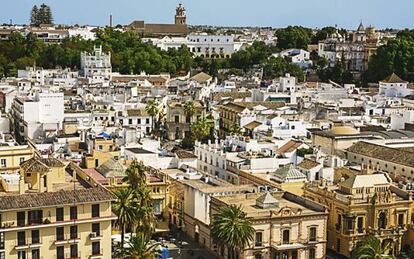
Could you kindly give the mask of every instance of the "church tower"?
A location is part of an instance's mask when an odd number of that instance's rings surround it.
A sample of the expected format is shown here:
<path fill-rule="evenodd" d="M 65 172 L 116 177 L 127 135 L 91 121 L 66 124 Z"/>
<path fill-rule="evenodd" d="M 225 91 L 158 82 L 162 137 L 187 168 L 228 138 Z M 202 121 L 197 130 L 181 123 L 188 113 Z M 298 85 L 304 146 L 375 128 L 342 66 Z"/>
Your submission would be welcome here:
<path fill-rule="evenodd" d="M 178 25 L 185 25 L 186 23 L 186 10 L 182 4 L 181 3 L 177 6 L 176 10 L 175 19 L 175 24 Z"/>

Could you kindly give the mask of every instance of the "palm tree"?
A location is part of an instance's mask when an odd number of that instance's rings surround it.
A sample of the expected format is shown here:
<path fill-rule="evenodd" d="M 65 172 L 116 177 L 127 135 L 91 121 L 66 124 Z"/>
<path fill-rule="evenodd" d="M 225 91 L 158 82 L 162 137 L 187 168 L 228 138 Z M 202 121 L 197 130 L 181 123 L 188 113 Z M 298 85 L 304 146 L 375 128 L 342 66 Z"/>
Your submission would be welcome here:
<path fill-rule="evenodd" d="M 137 259 L 155 259 L 157 255 L 157 253 L 155 250 L 158 245 L 157 243 L 151 244 L 148 239 L 147 239 L 143 233 L 137 232 L 136 235 L 132 236 L 128 243 L 129 247 L 125 249 L 124 254 L 124 258 Z"/>
<path fill-rule="evenodd" d="M 138 161 L 133 161 L 131 165 L 127 168 L 126 173 L 125 179 L 123 180 L 128 182 L 130 187 L 134 190 L 138 188 L 138 187 L 146 184 L 146 176 L 145 172 L 146 170 L 145 166 L 141 163 L 136 162 Z"/>
<path fill-rule="evenodd" d="M 250 220 L 243 211 L 241 206 L 233 204 L 226 206 L 222 207 L 218 213 L 213 216 L 211 228 L 211 234 L 215 243 L 218 245 L 223 245 L 227 246 L 229 254 L 229 258 L 235 258 L 237 249 L 243 250 L 253 239 L 255 231 Z"/>
<path fill-rule="evenodd" d="M 373 236 L 369 236 L 366 238 L 359 244 L 357 246 L 352 252 L 351 254 L 351 258 L 360 259 L 390 259 L 394 258 L 394 257 L 388 254 L 389 250 L 389 246 L 382 246 L 381 242 L 382 241 L 377 238 Z"/>
<path fill-rule="evenodd" d="M 186 116 L 186 121 L 187 123 L 191 123 L 191 119 L 193 115 L 194 115 L 196 111 L 195 106 L 193 101 L 187 101 L 184 105 L 184 112 Z"/>
<path fill-rule="evenodd" d="M 236 135 L 240 135 L 242 133 L 241 130 L 240 126 L 237 124 L 232 124 L 229 129 L 230 133 Z"/>
<path fill-rule="evenodd" d="M 128 188 L 129 189 L 120 189 L 115 192 L 116 200 L 113 206 L 114 212 L 117 216 L 115 223 L 121 230 L 121 248 L 124 246 L 125 232 L 127 226 L 131 226 L 135 220 L 137 215 L 137 210 L 133 202 L 133 194 L 132 190 Z"/>
<path fill-rule="evenodd" d="M 159 111 L 158 107 L 159 105 L 158 101 L 154 99 L 155 100 L 150 100 L 147 102 L 145 110 L 147 111 L 147 112 L 151 117 L 152 121 L 151 132 L 153 132 L 154 128 L 154 120 L 157 115 L 158 115 Z"/>
<path fill-rule="evenodd" d="M 211 135 L 212 130 L 214 130 L 214 122 L 212 118 L 208 116 L 203 118 L 202 118 L 197 121 L 191 126 L 192 132 L 196 140 L 201 141 L 203 141 Z"/>

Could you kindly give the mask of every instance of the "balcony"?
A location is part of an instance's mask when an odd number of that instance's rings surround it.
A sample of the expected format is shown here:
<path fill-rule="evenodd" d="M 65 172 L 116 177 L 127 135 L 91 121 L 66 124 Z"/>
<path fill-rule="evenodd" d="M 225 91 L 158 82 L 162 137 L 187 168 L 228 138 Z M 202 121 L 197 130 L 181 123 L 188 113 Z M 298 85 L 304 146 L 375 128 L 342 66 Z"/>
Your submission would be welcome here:
<path fill-rule="evenodd" d="M 53 243 L 56 245 L 72 244 L 79 243 L 80 241 L 80 237 L 74 237 L 68 234 L 66 235 L 56 237 L 56 239 Z"/>
<path fill-rule="evenodd" d="M 99 235 L 101 234 L 96 232 L 91 232 L 89 235 L 90 240 L 93 241 L 97 241 L 101 240 L 102 236 L 103 235 Z"/>
<path fill-rule="evenodd" d="M 79 250 L 78 252 L 73 254 L 69 253 L 65 253 L 65 254 L 64 258 L 67 259 L 79 259 L 83 258 L 81 257 L 81 253 Z"/>
<path fill-rule="evenodd" d="M 95 259 L 102 258 L 103 256 L 103 249 L 98 250 L 100 251 L 93 251 L 93 254 L 88 257 L 91 259 Z"/>
<path fill-rule="evenodd" d="M 18 238 L 17 243 L 15 247 L 15 250 L 24 250 L 29 248 L 29 244 L 28 239 L 19 239 Z"/>

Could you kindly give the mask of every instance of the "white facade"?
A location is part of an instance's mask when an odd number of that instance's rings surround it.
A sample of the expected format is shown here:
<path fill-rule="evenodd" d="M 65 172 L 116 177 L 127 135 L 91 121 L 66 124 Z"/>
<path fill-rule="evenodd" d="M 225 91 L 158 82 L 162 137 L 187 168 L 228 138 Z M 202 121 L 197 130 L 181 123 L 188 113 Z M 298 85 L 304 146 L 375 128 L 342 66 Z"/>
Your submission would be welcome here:
<path fill-rule="evenodd" d="M 92 40 L 92 41 L 96 40 L 96 33 L 92 31 L 97 28 L 95 27 L 85 26 L 87 27 L 76 27 L 68 29 L 69 37 L 76 37 L 78 36 L 84 39 L 85 40 Z"/>
<path fill-rule="evenodd" d="M 92 82 L 102 82 L 110 78 L 112 72 L 111 59 L 111 53 L 105 54 L 102 50 L 102 46 L 94 47 L 94 53 L 90 54 L 85 52 L 81 53 L 81 69 L 82 73 L 86 78 L 90 78 Z"/>
<path fill-rule="evenodd" d="M 300 68 L 304 69 L 308 68 L 312 65 L 312 61 L 310 59 L 310 52 L 302 49 L 290 49 L 271 55 L 274 57 L 278 57 L 287 58 L 290 62 L 299 66 Z"/>
<path fill-rule="evenodd" d="M 385 82 L 379 82 L 379 94 L 380 96 L 391 97 L 404 97 L 413 93 L 413 90 L 409 89 L 408 88 L 408 82 L 400 82 L 396 83 L 392 82 L 393 83 Z"/>
<path fill-rule="evenodd" d="M 233 36 L 229 35 L 218 35 L 196 34 L 191 34 L 186 37 L 165 37 L 161 39 L 146 39 L 145 41 L 150 42 L 163 50 L 174 49 L 179 49 L 183 45 L 185 45 L 193 55 L 198 57 L 215 58 L 229 58 L 236 50 Z"/>
<path fill-rule="evenodd" d="M 77 81 L 78 76 L 78 72 L 70 71 L 70 69 L 46 69 L 40 68 L 28 67 L 24 70 L 18 70 L 18 79 L 25 79 L 30 81 L 36 84 L 45 85 L 59 86 L 66 87 L 71 87 L 75 85 Z"/>

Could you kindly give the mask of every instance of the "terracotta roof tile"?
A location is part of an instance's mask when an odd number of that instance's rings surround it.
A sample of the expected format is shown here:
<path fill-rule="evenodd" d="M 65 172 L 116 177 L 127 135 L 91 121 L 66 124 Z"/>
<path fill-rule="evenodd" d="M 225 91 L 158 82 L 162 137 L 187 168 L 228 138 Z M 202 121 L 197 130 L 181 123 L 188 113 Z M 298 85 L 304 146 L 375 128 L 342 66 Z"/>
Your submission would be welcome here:
<path fill-rule="evenodd" d="M 96 187 L 94 188 L 78 190 L 64 191 L 37 193 L 17 195 L 4 196 L 0 197 L 0 210 L 10 210 L 30 208 L 37 208 L 54 206 L 59 205 L 59 206 L 72 204 L 77 203 L 86 203 L 108 201 L 114 201 L 114 196 L 110 192 L 102 187 Z"/>

